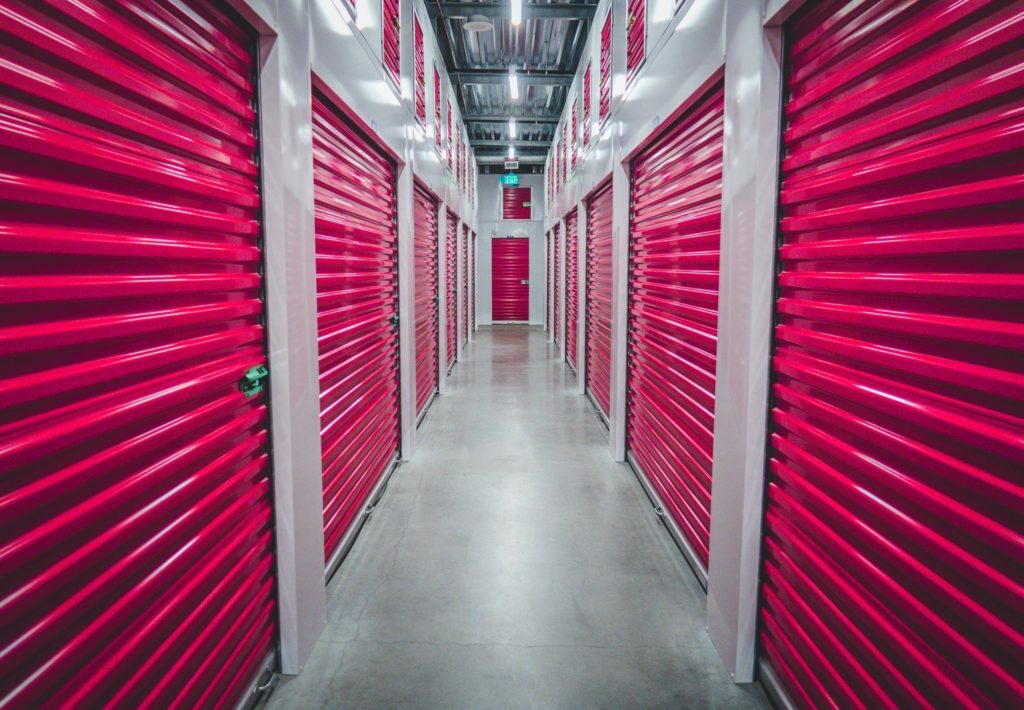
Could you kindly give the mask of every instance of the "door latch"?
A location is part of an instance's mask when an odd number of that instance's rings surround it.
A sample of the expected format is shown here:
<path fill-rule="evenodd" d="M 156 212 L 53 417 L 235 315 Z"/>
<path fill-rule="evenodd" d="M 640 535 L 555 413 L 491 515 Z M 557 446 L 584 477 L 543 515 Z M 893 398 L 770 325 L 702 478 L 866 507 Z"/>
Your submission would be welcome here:
<path fill-rule="evenodd" d="M 239 388 L 246 398 L 250 398 L 260 392 L 264 391 L 269 373 L 267 367 L 261 364 L 246 370 L 239 382 Z"/>
<path fill-rule="evenodd" d="M 397 328 L 399 324 L 399 314 L 398 316 L 397 314 L 392 316 L 389 320 L 389 321 L 392 326 Z"/>
<path fill-rule="evenodd" d="M 521 285 L 529 285 L 529 280 L 527 279 L 523 280 L 521 280 Z"/>

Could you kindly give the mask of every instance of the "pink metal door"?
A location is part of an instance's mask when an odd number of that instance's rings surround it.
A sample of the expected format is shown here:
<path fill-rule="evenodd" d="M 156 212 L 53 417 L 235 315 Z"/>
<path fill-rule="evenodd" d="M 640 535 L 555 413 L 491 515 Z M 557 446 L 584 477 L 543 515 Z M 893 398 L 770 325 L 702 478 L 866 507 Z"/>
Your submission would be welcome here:
<path fill-rule="evenodd" d="M 415 301 L 416 361 L 416 404 L 418 417 L 422 415 L 437 390 L 439 375 L 439 278 L 437 201 L 429 192 L 417 183 L 414 190 Z"/>
<path fill-rule="evenodd" d="M 552 327 L 551 322 L 551 313 L 553 305 L 550 301 L 553 287 L 552 274 L 552 237 L 549 230 L 545 235 L 545 242 L 546 292 L 548 295 L 548 302 L 545 306 L 545 327 L 550 331 Z"/>
<path fill-rule="evenodd" d="M 341 114 L 335 103 L 317 90 L 313 98 L 313 131 L 317 293 L 325 544 L 326 557 L 331 568 L 360 524 L 367 502 L 399 454 L 399 405 L 397 300 L 397 243 L 394 163 Z"/>
<path fill-rule="evenodd" d="M 553 337 L 556 348 L 559 346 L 562 322 L 561 305 L 561 291 L 560 287 L 561 275 L 561 260 L 562 262 L 560 231 L 560 225 L 556 224 L 552 230 L 554 241 L 553 247 L 554 251 L 553 284 L 554 288 L 553 295 L 553 324 L 554 332 Z"/>
<path fill-rule="evenodd" d="M 575 208 L 565 217 L 566 231 L 566 331 L 565 339 L 566 345 L 566 359 L 571 368 L 575 371 L 577 360 L 578 289 L 578 240 L 577 236 L 578 213 Z"/>
<path fill-rule="evenodd" d="M 586 304 L 586 359 L 585 376 L 587 393 L 607 422 L 610 405 L 610 359 L 611 355 L 612 283 L 611 261 L 612 257 L 612 182 L 608 180 L 587 199 Z"/>
<path fill-rule="evenodd" d="M 469 227 L 463 224 L 462 276 L 463 291 L 462 304 L 462 342 L 464 346 L 468 343 L 469 323 L 469 272 L 470 240 Z"/>
<path fill-rule="evenodd" d="M 670 517 L 670 527 L 682 548 L 697 558 L 690 561 L 706 570 L 708 559 L 714 411 L 724 98 L 721 82 L 699 100 L 633 161 L 629 286 L 627 444 L 631 458 Z"/>
<path fill-rule="evenodd" d="M 529 238 L 501 238 L 492 240 L 492 321 L 528 322 L 529 318 Z"/>
<path fill-rule="evenodd" d="M 277 637 L 264 345 L 254 71 L 256 37 L 240 18 L 217 2 L 154 3 L 128 0 L 115 4 L 0 0 L 0 184 L 0 669 L 0 705 L 7 707 L 215 707 L 235 704 L 274 651 Z"/>
<path fill-rule="evenodd" d="M 1021 671 L 1024 550 L 1024 179 L 1024 2 L 870 3 L 832 1 L 810 4 L 787 25 L 787 72 L 771 421 L 759 646 L 789 695 L 801 707 L 1021 707 L 1024 701 Z"/>
<path fill-rule="evenodd" d="M 447 211 L 446 235 L 446 332 L 447 366 L 449 371 L 455 363 L 457 352 L 457 301 L 458 297 L 457 282 L 457 238 L 458 218 L 454 213 Z"/>

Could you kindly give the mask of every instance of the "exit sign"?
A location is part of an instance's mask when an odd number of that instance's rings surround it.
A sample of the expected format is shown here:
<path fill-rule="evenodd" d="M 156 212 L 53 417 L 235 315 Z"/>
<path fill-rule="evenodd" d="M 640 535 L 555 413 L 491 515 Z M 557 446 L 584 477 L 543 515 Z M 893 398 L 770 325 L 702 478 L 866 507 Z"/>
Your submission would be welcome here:
<path fill-rule="evenodd" d="M 501 184 L 508 186 L 519 186 L 519 178 L 518 174 L 514 173 L 509 173 L 501 176 L 500 180 Z"/>

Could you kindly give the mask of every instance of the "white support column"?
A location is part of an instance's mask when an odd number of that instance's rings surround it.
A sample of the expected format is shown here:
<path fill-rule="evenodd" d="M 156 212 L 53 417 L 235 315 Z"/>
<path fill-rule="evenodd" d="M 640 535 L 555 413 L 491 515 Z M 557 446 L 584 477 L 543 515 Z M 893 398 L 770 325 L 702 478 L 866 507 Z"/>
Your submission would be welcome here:
<path fill-rule="evenodd" d="M 585 201 L 581 201 L 577 207 L 577 272 L 574 276 L 577 280 L 577 349 L 576 358 L 577 394 L 585 395 L 586 341 L 586 310 L 587 306 L 586 291 L 586 261 L 587 257 L 586 242 L 586 234 L 588 218 L 585 208 Z"/>
<path fill-rule="evenodd" d="M 438 240 L 437 244 L 438 258 L 438 339 L 438 366 L 439 370 L 438 379 L 438 394 L 445 394 L 447 390 L 448 355 L 447 350 L 447 252 L 446 248 L 447 238 L 447 208 L 444 202 L 439 200 L 437 221 L 438 229 Z"/>
<path fill-rule="evenodd" d="M 235 5 L 260 31 L 259 105 L 268 344 L 269 353 L 276 560 L 281 673 L 295 674 L 301 671 L 326 623 L 324 537 L 323 532 L 314 238 L 311 79 L 307 3 L 270 3 L 256 0 Z"/>
<path fill-rule="evenodd" d="M 707 619 L 709 635 L 734 681 L 744 683 L 754 680 L 758 591 L 772 321 L 781 90 L 781 30 L 763 26 L 762 0 L 726 0 L 725 133 L 721 241 L 716 402 L 713 463 Z"/>
<path fill-rule="evenodd" d="M 398 167 L 396 196 L 398 216 L 397 232 L 398 244 L 398 282 L 400 405 L 401 457 L 405 461 L 413 456 L 415 448 L 416 416 L 415 296 L 414 190 L 413 169 L 409 161 L 410 155 L 406 155 L 406 163 Z"/>
<path fill-rule="evenodd" d="M 629 228 L 629 193 L 630 189 L 629 166 L 621 160 L 620 148 L 616 143 L 613 147 L 612 190 L 612 298 L 610 400 L 609 422 L 610 450 L 614 461 L 626 461 L 626 416 L 628 296 Z"/>

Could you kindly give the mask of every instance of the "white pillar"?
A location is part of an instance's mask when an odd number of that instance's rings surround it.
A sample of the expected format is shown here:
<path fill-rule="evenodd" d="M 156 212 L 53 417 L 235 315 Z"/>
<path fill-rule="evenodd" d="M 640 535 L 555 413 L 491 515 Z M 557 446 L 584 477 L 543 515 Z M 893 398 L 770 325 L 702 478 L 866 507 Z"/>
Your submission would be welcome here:
<path fill-rule="evenodd" d="M 238 7 L 261 33 L 259 78 L 268 346 L 272 403 L 271 417 L 278 604 L 281 672 L 288 674 L 300 673 L 326 623 L 326 606 L 320 435 L 314 237 L 310 49 L 306 3 L 267 3 L 257 0 Z"/>
<path fill-rule="evenodd" d="M 734 681 L 751 682 L 754 678 L 759 573 L 772 318 L 776 221 L 777 175 L 781 93 L 781 31 L 763 25 L 762 0 L 726 0 L 725 131 L 721 240 L 718 337 L 708 593 L 708 633 Z"/>
<path fill-rule="evenodd" d="M 408 149 L 405 164 L 398 166 L 396 199 L 397 203 L 398 275 L 399 352 L 401 459 L 408 459 L 413 456 L 415 448 L 416 414 L 415 295 L 414 187 L 413 168 L 410 161 L 412 151 Z"/>

